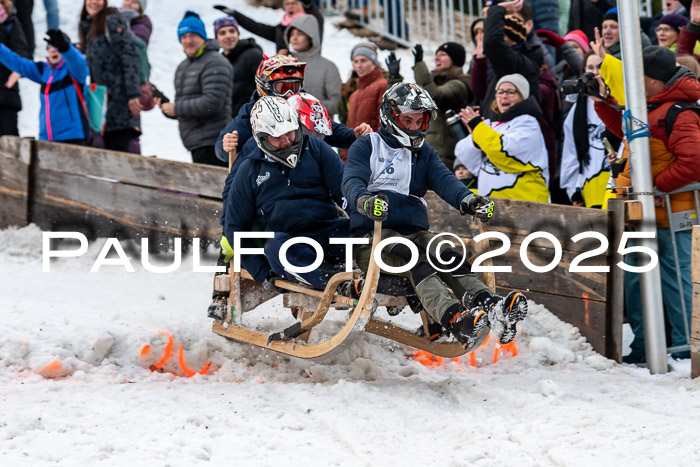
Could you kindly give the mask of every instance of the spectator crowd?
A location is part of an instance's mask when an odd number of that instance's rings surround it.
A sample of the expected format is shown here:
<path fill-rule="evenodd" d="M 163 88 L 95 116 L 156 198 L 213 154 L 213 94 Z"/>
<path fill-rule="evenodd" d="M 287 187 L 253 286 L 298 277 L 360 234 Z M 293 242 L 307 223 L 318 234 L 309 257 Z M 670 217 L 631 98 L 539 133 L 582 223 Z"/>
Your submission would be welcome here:
<path fill-rule="evenodd" d="M 434 70 L 427 67 L 423 45 L 415 44 L 412 80 L 400 75 L 400 62 L 392 52 L 383 57 L 373 42 L 360 42 L 351 49 L 352 75 L 344 82 L 335 63 L 322 55 L 324 20 L 313 0 L 284 0 L 279 24 L 263 24 L 227 6 L 215 6 L 223 15 L 213 23 L 213 37 L 197 13 L 187 10 L 177 27 L 177 36 L 185 56 L 174 75 L 175 93 L 171 100 L 150 82 L 147 46 L 154 26 L 146 14 L 147 0 L 124 0 L 119 8 L 110 7 L 107 0 L 84 0 L 76 44 L 59 27 L 56 1 L 46 0 L 48 23 L 46 61 L 33 62 L 34 32 L 25 0 L 0 0 L 0 135 L 17 135 L 17 114 L 22 107 L 16 80 L 21 76 L 41 84 L 39 139 L 139 153 L 140 114 L 157 106 L 166 117 L 178 120 L 181 139 L 195 163 L 227 166 L 232 150 L 237 156 L 224 188 L 225 214 L 222 222 L 226 235 L 254 218 L 255 210 L 242 212 L 232 204 L 249 195 L 243 181 L 261 184 L 254 161 L 271 160 L 283 166 L 280 182 L 300 167 L 341 171 L 344 163 L 363 174 L 357 158 L 377 154 L 379 162 L 401 160 L 401 147 L 418 159 L 418 168 L 434 149 L 440 168 L 429 166 L 430 176 L 421 182 L 433 190 L 444 167 L 455 175 L 462 188 L 444 181 L 454 195 L 465 189 L 482 199 L 476 204 L 454 198 L 450 202 L 463 212 L 477 212 L 489 198 L 506 198 L 605 209 L 608 198 L 623 196 L 630 183 L 631 163 L 620 110 L 625 103 L 618 10 L 607 0 L 532 0 L 490 1 L 470 24 L 471 56 L 465 44 L 447 41 L 434 51 Z M 700 41 L 700 0 L 665 0 L 660 14 L 639 19 L 654 185 L 668 193 L 700 180 L 700 106 Z M 665 306 L 672 329 L 673 345 L 685 344 L 675 269 L 680 269 L 690 313 L 690 230 L 674 231 L 662 198 L 656 204 Z M 323 214 L 330 222 L 321 226 L 303 224 L 328 237 L 342 227 L 327 206 L 342 203 L 341 173 L 322 173 L 332 196 L 300 190 L 297 196 L 326 197 Z M 632 360 L 642 360 L 641 306 L 630 275 L 626 309 L 635 334 Z M 353 184 L 352 202 L 382 190 L 376 184 L 385 174 Z M 266 114 L 273 108 L 285 118 L 298 118 L 300 123 L 281 134 Z M 241 39 L 241 28 L 274 43 L 278 54 L 267 58 L 253 38 Z M 670 213 L 693 210 L 692 193 L 672 195 Z M 262 283 L 271 278 L 264 265 L 256 264 L 250 272 Z M 680 247 L 677 263 L 669 247 L 672 234 Z M 400 185 L 410 172 L 383 181 Z M 296 219 L 285 219 L 288 232 L 297 229 Z M 388 205 L 410 205 L 414 200 L 398 202 L 390 195 Z M 304 279 L 320 288 L 324 276 Z M 683 102 L 683 109 L 669 117 L 669 108 Z M 262 105 L 261 97 L 280 97 L 286 104 L 271 100 Z M 430 103 L 418 108 L 411 106 L 418 98 Z M 417 118 L 399 118 L 404 114 L 421 113 Z M 435 318 L 449 328 L 440 311 Z M 406 104 L 386 103 L 393 96 Z M 414 179 L 406 193 L 414 193 Z"/>

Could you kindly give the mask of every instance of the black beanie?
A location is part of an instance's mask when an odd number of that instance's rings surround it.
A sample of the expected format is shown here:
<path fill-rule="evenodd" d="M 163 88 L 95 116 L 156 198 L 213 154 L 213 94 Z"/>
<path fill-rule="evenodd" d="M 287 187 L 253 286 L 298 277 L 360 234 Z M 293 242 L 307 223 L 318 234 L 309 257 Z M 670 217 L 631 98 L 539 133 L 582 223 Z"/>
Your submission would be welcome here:
<path fill-rule="evenodd" d="M 525 42 L 527 35 L 527 31 L 522 21 L 518 18 L 514 16 L 506 16 L 504 22 L 504 27 L 505 35 L 517 44 Z"/>
<path fill-rule="evenodd" d="M 602 21 L 610 20 L 614 20 L 614 21 L 619 23 L 618 12 L 617 8 L 610 8 L 605 14 Z"/>
<path fill-rule="evenodd" d="M 672 78 L 676 71 L 676 58 L 675 53 L 666 47 L 658 46 L 649 46 L 642 50 L 643 59 L 644 73 L 648 78 L 659 80 L 666 83 Z"/>
<path fill-rule="evenodd" d="M 455 42 L 447 42 L 439 46 L 436 52 L 441 51 L 445 52 L 449 56 L 452 61 L 454 65 L 460 68 L 464 66 L 466 59 L 466 52 L 465 48 L 461 45 Z"/>

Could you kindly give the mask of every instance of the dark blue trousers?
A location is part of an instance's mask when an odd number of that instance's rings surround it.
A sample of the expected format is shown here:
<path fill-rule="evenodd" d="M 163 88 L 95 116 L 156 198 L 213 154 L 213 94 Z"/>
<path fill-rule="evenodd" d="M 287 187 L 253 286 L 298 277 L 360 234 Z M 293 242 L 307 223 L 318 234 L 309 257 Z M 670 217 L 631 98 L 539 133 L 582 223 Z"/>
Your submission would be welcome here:
<path fill-rule="evenodd" d="M 272 269 L 275 274 L 286 279 L 308 285 L 317 289 L 324 289 L 329 279 L 335 274 L 345 270 L 345 245 L 329 245 L 329 238 L 349 238 L 349 219 L 341 218 L 329 222 L 325 225 L 312 231 L 292 233 L 276 232 L 275 237 L 267 240 L 264 247 L 265 254 Z M 299 237 L 309 237 L 317 241 L 321 246 L 324 252 L 324 260 L 320 267 L 308 273 L 298 273 L 287 270 L 281 263 L 279 253 L 282 246 L 287 240 Z M 297 243 L 289 248 L 286 253 L 287 262 L 297 267 L 303 267 L 312 264 L 317 258 L 316 250 L 312 246 L 305 243 Z"/>

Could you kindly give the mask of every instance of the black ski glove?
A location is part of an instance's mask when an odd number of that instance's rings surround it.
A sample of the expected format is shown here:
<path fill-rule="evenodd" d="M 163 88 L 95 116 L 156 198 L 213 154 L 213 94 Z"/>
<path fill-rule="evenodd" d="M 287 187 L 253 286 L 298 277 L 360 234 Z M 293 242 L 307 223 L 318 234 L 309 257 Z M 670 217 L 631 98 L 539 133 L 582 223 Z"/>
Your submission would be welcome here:
<path fill-rule="evenodd" d="M 463 199 L 460 204 L 460 213 L 464 215 L 468 214 L 480 219 L 484 222 L 488 222 L 493 216 L 495 207 L 493 201 L 486 197 L 470 194 Z"/>
<path fill-rule="evenodd" d="M 227 15 L 229 16 L 233 16 L 235 12 L 235 10 L 227 7 L 223 5 L 214 5 L 213 8 L 221 11 Z"/>
<path fill-rule="evenodd" d="M 385 62 L 386 63 L 390 78 L 396 78 L 400 77 L 400 63 L 401 59 L 397 59 L 395 53 L 391 52 L 387 58 Z"/>
<path fill-rule="evenodd" d="M 48 38 L 43 39 L 50 45 L 54 47 L 62 54 L 68 51 L 70 47 L 69 39 L 63 32 L 57 29 L 52 29 L 47 31 Z"/>
<path fill-rule="evenodd" d="M 424 52 L 421 44 L 416 44 L 412 52 L 414 56 L 415 60 L 415 64 L 419 64 L 418 63 L 423 61 Z"/>
<path fill-rule="evenodd" d="M 358 212 L 375 221 L 384 221 L 388 216 L 388 199 L 386 195 L 380 193 L 376 195 L 363 195 L 358 198 L 356 206 Z"/>

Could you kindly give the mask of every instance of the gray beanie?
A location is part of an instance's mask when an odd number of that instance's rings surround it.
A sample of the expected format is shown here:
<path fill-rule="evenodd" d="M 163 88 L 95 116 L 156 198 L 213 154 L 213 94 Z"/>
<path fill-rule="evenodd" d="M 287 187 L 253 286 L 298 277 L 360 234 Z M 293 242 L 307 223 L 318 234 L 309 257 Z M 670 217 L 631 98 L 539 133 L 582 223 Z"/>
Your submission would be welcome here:
<path fill-rule="evenodd" d="M 363 56 L 369 59 L 375 66 L 379 66 L 378 56 L 377 53 L 376 46 L 370 42 L 360 42 L 353 47 L 351 51 L 351 60 L 358 56 Z"/>
<path fill-rule="evenodd" d="M 525 78 L 520 74 L 510 74 L 502 77 L 498 80 L 496 88 L 497 91 L 502 83 L 507 82 L 513 84 L 517 89 L 523 97 L 523 101 L 529 97 L 530 90 L 530 86 L 526 78 Z"/>

